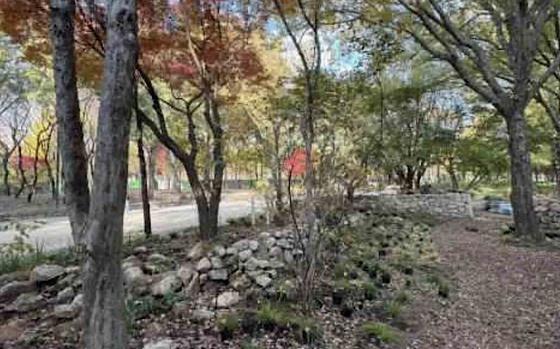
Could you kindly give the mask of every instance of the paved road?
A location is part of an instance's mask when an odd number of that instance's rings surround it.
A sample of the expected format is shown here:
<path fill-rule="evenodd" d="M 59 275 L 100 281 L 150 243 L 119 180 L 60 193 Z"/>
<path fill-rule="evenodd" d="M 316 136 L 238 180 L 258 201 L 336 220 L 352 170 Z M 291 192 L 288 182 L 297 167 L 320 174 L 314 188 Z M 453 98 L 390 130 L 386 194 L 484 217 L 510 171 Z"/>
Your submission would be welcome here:
<path fill-rule="evenodd" d="M 35 246 L 41 246 L 46 250 L 53 250 L 67 247 L 72 245 L 71 234 L 69 222 L 66 217 L 58 217 L 54 218 L 41 218 L 24 221 L 24 223 L 29 223 L 38 226 L 29 232 L 29 242 Z M 180 206 L 152 209 L 152 227 L 154 234 L 163 235 L 191 227 L 196 226 L 198 217 L 195 205 L 186 205 Z M 249 200 L 241 201 L 223 201 L 220 207 L 220 224 L 225 224 L 229 218 L 237 218 L 250 215 L 251 211 L 251 204 Z M 143 216 L 141 210 L 136 209 L 125 213 L 124 227 L 125 235 L 142 231 L 143 227 Z M 0 231 L 0 244 L 5 243 L 12 242 L 19 232 L 13 230 L 7 230 L 5 231 Z M 255 201 L 256 211 L 261 211 L 264 203 L 259 201 Z"/>

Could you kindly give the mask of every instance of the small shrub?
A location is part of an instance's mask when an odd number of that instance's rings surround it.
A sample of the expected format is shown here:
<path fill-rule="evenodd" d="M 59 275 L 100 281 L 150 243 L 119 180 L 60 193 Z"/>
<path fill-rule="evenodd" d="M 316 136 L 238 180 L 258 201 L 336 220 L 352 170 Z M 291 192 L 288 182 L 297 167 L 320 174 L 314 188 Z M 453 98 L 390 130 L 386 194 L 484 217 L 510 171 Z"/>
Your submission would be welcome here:
<path fill-rule="evenodd" d="M 401 291 L 401 293 L 400 291 L 396 297 L 395 296 L 395 301 L 401 304 L 405 304 L 409 302 L 410 298 L 407 292 Z"/>
<path fill-rule="evenodd" d="M 364 289 L 364 298 L 367 300 L 374 300 L 378 295 L 378 291 L 377 286 L 373 283 L 367 283 L 363 285 Z"/>
<path fill-rule="evenodd" d="M 439 284 L 438 289 L 438 295 L 443 298 L 449 298 L 450 293 L 450 289 L 449 285 L 445 282 L 443 282 Z"/>
<path fill-rule="evenodd" d="M 239 317 L 233 313 L 229 313 L 231 314 L 226 314 L 220 317 L 217 321 L 217 326 L 222 340 L 228 340 L 233 338 L 234 333 L 240 328 L 240 324 Z"/>
<path fill-rule="evenodd" d="M 265 303 L 259 307 L 256 313 L 256 319 L 261 327 L 267 330 L 272 330 L 275 328 L 283 328 L 287 327 L 289 321 L 287 313 L 284 309 L 273 305 L 269 303 Z"/>
<path fill-rule="evenodd" d="M 391 301 L 385 304 L 385 312 L 387 316 L 393 319 L 395 319 L 399 317 L 402 312 L 402 303 L 400 303 L 395 301 Z"/>
<path fill-rule="evenodd" d="M 302 317 L 296 317 L 291 321 L 291 325 L 295 332 L 296 339 L 303 344 L 310 344 L 314 343 L 318 341 L 322 338 L 322 330 L 313 319 Z"/>
<path fill-rule="evenodd" d="M 389 344 L 394 343 L 399 343 L 401 339 L 397 331 L 390 326 L 382 323 L 377 322 L 373 323 L 374 322 L 369 322 L 362 325 L 362 331 L 366 336 L 376 338 L 378 341 Z"/>

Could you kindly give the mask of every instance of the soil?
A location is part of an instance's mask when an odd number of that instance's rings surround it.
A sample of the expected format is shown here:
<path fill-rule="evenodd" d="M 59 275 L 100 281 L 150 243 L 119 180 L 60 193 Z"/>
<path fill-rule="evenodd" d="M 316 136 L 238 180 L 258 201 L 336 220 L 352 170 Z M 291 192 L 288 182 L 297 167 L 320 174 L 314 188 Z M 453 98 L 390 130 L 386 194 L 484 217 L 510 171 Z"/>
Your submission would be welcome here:
<path fill-rule="evenodd" d="M 560 348 L 560 252 L 555 248 L 550 248 L 550 243 L 545 247 L 534 247 L 517 243 L 508 236 L 503 235 L 500 228 L 505 221 L 497 216 L 484 215 L 476 220 L 458 220 L 439 225 L 433 233 L 433 240 L 439 252 L 441 270 L 454 280 L 451 302 L 438 306 L 429 302 L 423 304 L 419 298 L 416 303 L 417 311 L 424 326 L 410 340 L 409 348 L 470 348 L 547 349 Z"/>

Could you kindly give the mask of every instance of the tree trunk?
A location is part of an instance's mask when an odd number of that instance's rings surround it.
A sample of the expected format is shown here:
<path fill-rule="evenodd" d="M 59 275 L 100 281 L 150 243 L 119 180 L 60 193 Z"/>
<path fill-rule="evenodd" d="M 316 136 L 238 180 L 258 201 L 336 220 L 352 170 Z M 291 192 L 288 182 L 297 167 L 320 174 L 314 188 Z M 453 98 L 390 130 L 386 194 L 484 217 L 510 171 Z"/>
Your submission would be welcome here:
<path fill-rule="evenodd" d="M 556 133 L 554 137 L 553 144 L 553 155 L 554 159 L 553 164 L 554 178 L 556 186 L 556 196 L 560 198 L 560 134 Z"/>
<path fill-rule="evenodd" d="M 87 235 L 87 251 L 83 277 L 84 302 L 83 317 L 85 326 L 84 333 L 85 349 L 127 349 L 126 327 L 123 282 L 121 266 L 123 235 L 123 217 L 126 197 L 128 168 L 128 151 L 130 124 L 134 98 L 134 74 L 138 56 L 136 0 L 112 0 L 107 3 L 107 35 L 103 85 L 99 114 L 92 198 Z"/>
<path fill-rule="evenodd" d="M 281 212 L 284 210 L 283 199 L 282 173 L 282 163 L 280 155 L 280 124 L 276 123 L 273 128 L 274 138 L 274 165 L 272 169 L 274 185 L 276 194 L 276 200 L 275 204 L 277 212 Z"/>
<path fill-rule="evenodd" d="M 536 215 L 534 210 L 532 173 L 530 161 L 530 152 L 529 144 L 526 133 L 526 121 L 522 113 L 516 111 L 510 117 L 506 119 L 509 133 L 509 150 L 511 162 L 511 170 L 512 190 L 511 197 L 514 215 L 515 230 L 517 235 L 530 236 L 539 241 L 543 239 L 544 235 L 540 232 Z"/>
<path fill-rule="evenodd" d="M 22 149 L 21 144 L 18 144 L 17 148 L 18 154 L 18 171 L 20 179 L 20 186 L 15 195 L 16 198 L 19 198 L 22 193 L 27 185 L 27 179 L 25 173 L 25 169 L 23 168 Z"/>
<path fill-rule="evenodd" d="M 143 212 L 144 224 L 144 232 L 146 237 L 150 237 L 152 233 L 151 222 L 150 201 L 148 189 L 147 176 L 146 163 L 144 154 L 143 135 L 143 128 L 141 120 L 138 116 L 137 119 L 137 126 L 138 132 L 137 147 L 139 162 L 140 173 L 141 183 L 141 192 Z"/>
<path fill-rule="evenodd" d="M 9 173 L 10 175 L 9 168 L 9 157 L 2 159 L 3 174 L 3 178 L 4 190 L 5 195 L 10 196 L 11 194 L 11 189 L 9 181 Z"/>
<path fill-rule="evenodd" d="M 157 146 L 152 146 L 149 148 L 148 155 L 148 184 L 149 194 L 150 198 L 153 198 L 154 193 L 158 188 L 157 189 L 156 170 L 156 165 L 157 163 L 156 158 L 157 150 Z"/>
<path fill-rule="evenodd" d="M 74 26 L 75 4 L 74 0 L 51 0 L 51 40 L 54 48 L 53 65 L 56 94 L 56 112 L 58 123 L 59 150 L 62 158 L 62 168 L 65 178 L 64 185 L 65 201 L 68 208 L 69 218 L 71 224 L 74 243 L 77 245 L 83 242 L 86 221 L 89 210 L 89 195 L 87 171 L 88 166 L 79 109 L 79 103 L 76 78 L 74 35 Z"/>

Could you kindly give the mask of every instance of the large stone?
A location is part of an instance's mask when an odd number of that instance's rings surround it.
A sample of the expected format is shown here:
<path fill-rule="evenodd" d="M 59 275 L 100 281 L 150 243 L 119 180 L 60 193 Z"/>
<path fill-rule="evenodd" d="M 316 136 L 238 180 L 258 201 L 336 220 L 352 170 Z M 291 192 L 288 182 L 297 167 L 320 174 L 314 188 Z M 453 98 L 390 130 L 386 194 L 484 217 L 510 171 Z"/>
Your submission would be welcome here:
<path fill-rule="evenodd" d="M 137 266 L 133 266 L 128 268 L 124 269 L 123 273 L 123 277 L 126 285 L 134 287 L 135 286 L 142 286 L 147 284 L 148 283 L 148 279 L 147 275 L 145 275 L 141 268 Z"/>
<path fill-rule="evenodd" d="M 157 253 L 153 253 L 147 258 L 148 262 L 156 264 L 164 264 L 169 262 L 169 258 L 161 254 Z"/>
<path fill-rule="evenodd" d="M 56 303 L 58 304 L 67 303 L 73 299 L 75 295 L 75 293 L 72 287 L 66 287 L 66 288 L 57 293 L 56 299 Z"/>
<path fill-rule="evenodd" d="M 177 275 L 185 286 L 189 284 L 193 278 L 197 273 L 197 272 L 194 267 L 190 264 L 183 264 L 177 271 Z"/>
<path fill-rule="evenodd" d="M 223 268 L 224 266 L 224 264 L 221 258 L 219 257 L 212 257 L 211 260 L 212 268 L 217 269 Z"/>
<path fill-rule="evenodd" d="M 268 287 L 272 282 L 272 279 L 266 275 L 265 274 L 261 274 L 255 278 L 255 283 L 261 287 L 264 288 Z"/>
<path fill-rule="evenodd" d="M 293 248 L 292 247 L 292 243 L 290 243 L 287 239 L 283 238 L 278 240 L 277 241 L 277 245 L 285 249 Z"/>
<path fill-rule="evenodd" d="M 174 349 L 178 348 L 177 344 L 171 339 L 167 338 L 169 339 L 161 339 L 153 341 L 151 341 L 144 346 L 143 349 Z"/>
<path fill-rule="evenodd" d="M 152 295 L 157 296 L 163 296 L 169 293 L 174 292 L 180 288 L 182 284 L 181 280 L 174 273 L 170 273 L 165 276 L 158 282 L 152 285 L 151 290 Z"/>
<path fill-rule="evenodd" d="M 189 259 L 194 260 L 199 260 L 204 254 L 204 246 L 203 242 L 199 242 L 194 246 L 192 247 L 187 256 Z"/>
<path fill-rule="evenodd" d="M 246 250 L 250 248 L 249 240 L 245 239 L 243 239 L 236 242 L 232 245 L 232 247 L 239 251 Z"/>
<path fill-rule="evenodd" d="M 248 277 L 244 274 L 239 274 L 231 281 L 231 285 L 235 290 L 240 291 L 247 289 L 251 284 L 251 282 Z"/>
<path fill-rule="evenodd" d="M 223 246 L 219 245 L 216 245 L 213 250 L 215 255 L 219 257 L 224 257 L 226 254 L 226 250 Z"/>
<path fill-rule="evenodd" d="M 208 276 L 210 280 L 215 281 L 227 281 L 228 279 L 228 273 L 227 269 L 214 269 L 210 271 L 209 270 Z"/>
<path fill-rule="evenodd" d="M 252 251 L 248 249 L 240 252 L 238 256 L 240 261 L 243 262 L 247 261 L 252 255 Z"/>
<path fill-rule="evenodd" d="M 139 246 L 133 249 L 133 251 L 134 254 L 141 254 L 139 255 L 146 254 L 148 252 L 148 248 L 145 246 Z"/>
<path fill-rule="evenodd" d="M 30 280 L 36 282 L 48 282 L 56 279 L 61 276 L 65 274 L 65 268 L 61 266 L 52 264 L 44 264 L 35 267 L 32 271 L 30 275 Z"/>
<path fill-rule="evenodd" d="M 194 298 L 198 293 L 200 289 L 200 286 L 201 282 L 199 274 L 198 273 L 193 276 L 193 277 L 190 282 L 186 285 L 185 284 L 184 292 L 187 297 L 189 297 Z"/>
<path fill-rule="evenodd" d="M 7 284 L 0 288 L 0 301 L 10 300 L 24 293 L 33 292 L 36 288 L 35 282 L 29 281 L 14 281 Z"/>
<path fill-rule="evenodd" d="M 254 252 L 258 250 L 259 246 L 259 242 L 255 240 L 250 240 L 249 243 L 249 249 Z"/>
<path fill-rule="evenodd" d="M 259 262 L 256 258 L 252 257 L 250 259 L 245 262 L 244 267 L 245 265 L 245 270 L 250 271 L 255 271 L 259 266 Z"/>
<path fill-rule="evenodd" d="M 285 250 L 284 253 L 284 259 L 287 264 L 290 264 L 294 262 L 294 258 L 293 253 L 289 250 Z"/>
<path fill-rule="evenodd" d="M 282 258 L 283 252 L 284 251 L 280 248 L 281 247 L 275 246 L 270 249 L 269 254 L 271 257 L 278 258 Z"/>
<path fill-rule="evenodd" d="M 191 317 L 192 319 L 197 322 L 202 322 L 207 321 L 211 319 L 216 315 L 213 311 L 206 309 L 196 309 L 192 312 Z"/>
<path fill-rule="evenodd" d="M 235 255 L 239 252 L 238 251 L 236 248 L 232 247 L 228 247 L 226 250 L 226 255 Z"/>
<path fill-rule="evenodd" d="M 273 237 L 268 237 L 264 242 L 265 246 L 269 249 L 273 248 L 276 244 L 276 239 Z"/>
<path fill-rule="evenodd" d="M 219 308 L 228 308 L 235 305 L 240 302 L 240 296 L 238 292 L 234 291 L 226 291 L 218 296 L 215 302 L 216 306 Z"/>
<path fill-rule="evenodd" d="M 124 270 L 128 268 L 138 266 L 138 267 L 142 265 L 142 263 L 138 257 L 134 256 L 130 256 L 128 257 L 122 261 L 122 269 Z"/>
<path fill-rule="evenodd" d="M 196 268 L 198 272 L 206 272 L 212 268 L 212 264 L 210 260 L 207 258 L 205 257 L 198 261 Z"/>
<path fill-rule="evenodd" d="M 24 293 L 17 297 L 17 298 L 13 303 L 14 310 L 18 312 L 26 312 L 30 311 L 35 310 L 43 306 L 45 302 L 43 297 L 39 294 L 35 293 Z"/>

